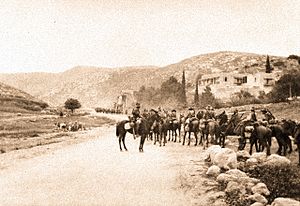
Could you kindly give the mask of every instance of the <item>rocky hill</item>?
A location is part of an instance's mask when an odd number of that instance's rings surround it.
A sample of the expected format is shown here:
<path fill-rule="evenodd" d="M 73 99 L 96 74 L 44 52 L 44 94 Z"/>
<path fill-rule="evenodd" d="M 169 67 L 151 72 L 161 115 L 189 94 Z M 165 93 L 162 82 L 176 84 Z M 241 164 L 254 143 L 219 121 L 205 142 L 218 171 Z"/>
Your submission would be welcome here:
<path fill-rule="evenodd" d="M 13 112 L 28 111 L 39 111 L 43 109 L 48 106 L 46 103 L 41 101 L 29 94 L 20 90 L 2 83 L 0 83 L 0 111 Z"/>
<path fill-rule="evenodd" d="M 104 106 L 109 107 L 116 101 L 116 97 L 120 94 L 122 90 L 137 90 L 143 85 L 148 86 L 159 87 L 162 82 L 171 76 L 175 76 L 181 82 L 182 70 L 186 71 L 187 88 L 189 92 L 193 90 L 195 81 L 198 75 L 220 72 L 230 72 L 234 71 L 242 73 L 252 73 L 265 70 L 265 66 L 266 56 L 256 54 L 232 52 L 218 52 L 196 56 L 186 59 L 178 63 L 162 67 L 155 67 L 151 66 L 145 67 L 104 68 L 82 66 L 73 68 L 61 73 L 28 73 L 6 74 L 0 74 L 0 81 L 25 91 L 32 95 L 53 105 L 62 105 L 67 99 L 71 97 L 79 99 L 83 106 L 90 107 Z M 276 71 L 285 71 L 292 68 L 299 68 L 298 62 L 294 60 L 289 60 L 285 57 L 270 56 L 270 60 L 272 65 Z"/>

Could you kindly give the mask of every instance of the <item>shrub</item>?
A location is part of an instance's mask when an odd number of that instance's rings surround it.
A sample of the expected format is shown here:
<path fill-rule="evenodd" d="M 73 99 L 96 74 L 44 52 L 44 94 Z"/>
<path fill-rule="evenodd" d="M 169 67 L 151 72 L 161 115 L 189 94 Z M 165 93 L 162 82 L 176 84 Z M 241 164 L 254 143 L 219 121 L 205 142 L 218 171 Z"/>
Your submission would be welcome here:
<path fill-rule="evenodd" d="M 252 177 L 260 179 L 264 183 L 266 184 L 271 194 L 267 198 L 269 202 L 273 202 L 274 199 L 278 197 L 285 197 L 292 198 L 300 200 L 300 169 L 296 165 L 284 166 L 279 166 L 261 165 L 252 169 L 248 169 L 244 168 L 248 174 Z"/>

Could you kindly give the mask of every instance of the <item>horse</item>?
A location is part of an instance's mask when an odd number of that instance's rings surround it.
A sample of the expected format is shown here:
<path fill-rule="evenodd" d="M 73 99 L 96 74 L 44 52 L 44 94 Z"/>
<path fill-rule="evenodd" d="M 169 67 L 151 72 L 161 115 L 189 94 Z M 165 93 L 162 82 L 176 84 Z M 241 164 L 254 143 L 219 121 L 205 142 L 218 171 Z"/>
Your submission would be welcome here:
<path fill-rule="evenodd" d="M 208 142 L 209 144 L 208 137 L 209 135 L 211 138 L 211 143 L 215 144 L 219 144 L 220 146 L 225 147 L 225 138 L 226 136 L 224 132 L 226 130 L 228 118 L 228 117 L 224 110 L 222 113 L 216 116 L 216 120 L 208 120 L 205 124 L 205 120 L 204 123 L 204 129 L 202 124 L 202 127 L 201 127 L 203 135 L 202 135 L 200 142 L 202 142 L 202 136 L 204 140 L 205 141 L 206 141 L 206 147 L 208 147 Z M 205 143 L 204 144 L 204 149 L 205 147 Z"/>
<path fill-rule="evenodd" d="M 163 140 L 163 145 L 164 147 L 167 142 L 167 136 L 168 130 L 170 126 L 169 120 L 166 118 L 161 118 L 158 125 L 159 131 L 159 146 L 162 146 L 162 142 Z"/>
<path fill-rule="evenodd" d="M 169 138 L 168 141 L 171 141 L 176 142 L 177 140 L 177 129 L 180 136 L 181 129 L 181 125 L 180 121 L 176 120 L 168 120 L 169 122 L 169 126 L 168 130 L 169 134 Z"/>
<path fill-rule="evenodd" d="M 193 131 L 196 140 L 195 145 L 196 147 L 198 143 L 198 139 L 197 134 L 199 131 L 199 120 L 196 118 L 192 120 L 189 120 L 189 122 L 186 121 L 184 127 L 184 133 L 182 146 L 183 145 L 185 144 L 185 138 L 187 133 L 189 133 L 188 137 L 189 141 L 188 139 L 188 145 L 190 145 L 190 140 L 191 134 Z"/>
<path fill-rule="evenodd" d="M 122 151 L 121 142 L 123 142 L 123 145 L 126 152 L 127 150 L 127 149 L 125 145 L 125 137 L 127 132 L 131 133 L 132 134 L 134 133 L 133 129 L 134 125 L 133 122 L 132 122 L 128 120 L 124 120 L 116 124 L 116 136 L 119 137 L 119 141 L 120 151 Z M 142 152 L 143 152 L 143 146 L 146 138 L 150 131 L 150 127 L 148 121 L 146 120 L 147 119 L 141 118 L 138 123 L 139 125 L 138 129 L 135 132 L 140 135 L 140 140 L 139 151 Z"/>
<path fill-rule="evenodd" d="M 292 135 L 294 139 L 295 144 L 297 145 L 298 155 L 298 164 L 300 167 L 300 124 L 296 124 L 293 132 L 293 135 Z"/>
<path fill-rule="evenodd" d="M 271 153 L 270 151 L 272 134 L 272 130 L 265 126 L 257 124 L 259 123 L 254 123 L 254 129 L 251 134 L 250 139 L 250 150 L 249 152 L 251 156 L 252 152 L 252 149 L 254 144 L 256 144 L 256 150 L 259 152 L 265 151 L 264 150 L 265 147 L 267 150 L 267 155 L 270 155 Z M 257 142 L 262 146 L 258 147 L 257 146 Z"/>

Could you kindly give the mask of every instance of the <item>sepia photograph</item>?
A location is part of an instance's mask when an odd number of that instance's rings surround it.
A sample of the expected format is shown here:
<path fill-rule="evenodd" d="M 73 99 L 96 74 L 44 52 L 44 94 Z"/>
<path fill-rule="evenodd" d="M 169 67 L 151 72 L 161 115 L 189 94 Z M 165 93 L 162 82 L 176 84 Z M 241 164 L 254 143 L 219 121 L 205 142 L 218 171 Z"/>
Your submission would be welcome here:
<path fill-rule="evenodd" d="M 212 206 L 300 206 L 300 0 L 34 0 L 0 0 L 0 206 L 7 206 Z"/>

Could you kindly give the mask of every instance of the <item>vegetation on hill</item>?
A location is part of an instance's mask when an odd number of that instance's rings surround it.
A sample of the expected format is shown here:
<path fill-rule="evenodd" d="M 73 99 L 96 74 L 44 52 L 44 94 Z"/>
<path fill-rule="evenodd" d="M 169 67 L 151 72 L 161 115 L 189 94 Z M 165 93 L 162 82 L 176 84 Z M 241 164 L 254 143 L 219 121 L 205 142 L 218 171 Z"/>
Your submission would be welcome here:
<path fill-rule="evenodd" d="M 22 91 L 9 86 L 4 84 L 0 83 L 0 111 L 11 112 L 21 112 L 36 111 L 40 111 L 45 108 L 48 107 L 48 104 L 44 102 L 40 101 L 32 96 Z"/>

